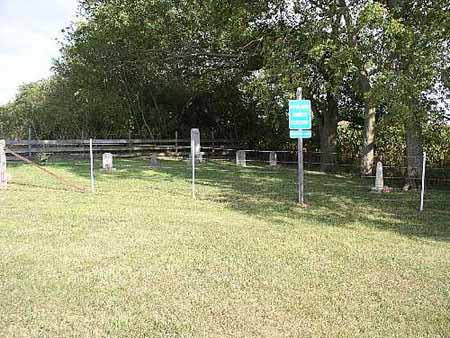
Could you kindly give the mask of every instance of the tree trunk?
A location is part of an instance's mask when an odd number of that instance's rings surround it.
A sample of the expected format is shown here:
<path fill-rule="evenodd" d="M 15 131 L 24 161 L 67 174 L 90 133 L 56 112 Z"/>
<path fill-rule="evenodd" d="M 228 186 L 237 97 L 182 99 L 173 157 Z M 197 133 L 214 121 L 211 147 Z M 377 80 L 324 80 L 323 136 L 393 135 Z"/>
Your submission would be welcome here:
<path fill-rule="evenodd" d="M 412 114 L 405 122 L 406 141 L 407 149 L 407 179 L 403 190 L 416 189 L 418 186 L 418 182 L 421 177 L 422 173 L 423 150 L 422 133 L 422 127 L 420 119 L 418 118 L 416 114 Z"/>
<path fill-rule="evenodd" d="M 320 159 L 320 170 L 324 172 L 332 172 L 336 170 L 336 147 L 337 125 L 337 119 L 338 109 L 337 102 L 333 94 L 327 94 L 327 109 L 322 113 L 322 117 L 320 123 L 320 150 L 321 154 Z"/>
<path fill-rule="evenodd" d="M 373 173 L 374 159 L 374 149 L 375 133 L 376 113 L 376 109 L 370 101 L 370 99 L 366 97 L 365 100 L 365 119 L 363 137 L 363 142 L 361 154 L 360 173 L 364 176 L 370 175 Z M 363 70 L 360 74 L 360 83 L 362 90 L 365 95 L 369 92 L 371 88 L 366 70 Z"/>
<path fill-rule="evenodd" d="M 363 142 L 361 158 L 361 175 L 370 175 L 373 173 L 374 159 L 374 149 L 376 112 L 374 107 L 366 107 L 365 120 L 363 136 Z"/>

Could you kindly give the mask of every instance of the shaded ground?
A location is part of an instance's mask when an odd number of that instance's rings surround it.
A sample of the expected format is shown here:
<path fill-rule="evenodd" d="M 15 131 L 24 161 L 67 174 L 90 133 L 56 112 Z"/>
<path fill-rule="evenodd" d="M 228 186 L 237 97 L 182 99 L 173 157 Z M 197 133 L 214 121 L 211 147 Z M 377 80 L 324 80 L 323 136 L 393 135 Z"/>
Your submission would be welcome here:
<path fill-rule="evenodd" d="M 434 191 L 427 193 L 425 214 L 417 213 L 419 197 L 416 193 L 368 194 L 368 183 L 361 180 L 309 172 L 306 177 L 308 209 L 299 208 L 295 202 L 295 170 L 258 167 L 238 169 L 232 164 L 215 162 L 202 165 L 197 172 L 197 201 L 192 201 L 190 193 L 190 171 L 184 162 L 164 161 L 160 169 L 150 169 L 141 160 L 118 160 L 113 175 L 96 170 L 98 194 L 94 195 L 68 191 L 52 179 L 25 165 L 10 166 L 13 183 L 8 191 L 0 193 L 0 303 L 0 336 L 11 337 L 262 337 L 448 337 L 450 330 L 450 193 Z M 89 168 L 86 162 L 61 162 L 48 167 L 78 183 L 89 187 Z"/>

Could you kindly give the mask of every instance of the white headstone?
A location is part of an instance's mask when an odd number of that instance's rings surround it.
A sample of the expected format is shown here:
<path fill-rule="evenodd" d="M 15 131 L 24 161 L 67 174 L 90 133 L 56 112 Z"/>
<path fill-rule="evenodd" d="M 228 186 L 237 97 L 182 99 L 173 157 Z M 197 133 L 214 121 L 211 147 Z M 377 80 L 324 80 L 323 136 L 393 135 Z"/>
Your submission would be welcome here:
<path fill-rule="evenodd" d="M 375 188 L 374 190 L 378 192 L 379 192 L 383 191 L 384 187 L 383 168 L 383 166 L 381 162 L 378 162 L 377 164 L 376 173 Z"/>
<path fill-rule="evenodd" d="M 191 141 L 194 141 L 194 147 L 195 157 L 198 158 L 200 157 L 201 148 L 200 141 L 200 133 L 199 129 L 195 128 L 194 128 L 192 129 L 191 130 Z"/>
<path fill-rule="evenodd" d="M 243 150 L 238 150 L 236 153 L 236 164 L 237 166 L 241 166 L 246 167 L 246 152 Z"/>
<path fill-rule="evenodd" d="M 0 189 L 6 189 L 7 187 L 7 181 L 6 162 L 6 152 L 5 147 L 6 149 L 6 144 L 5 140 L 0 140 Z"/>
<path fill-rule="evenodd" d="M 193 150 L 191 146 L 191 150 L 190 155 L 187 163 L 192 166 L 192 153 L 194 150 L 195 159 L 196 163 L 202 162 L 203 160 L 203 155 L 201 151 L 200 137 L 200 133 L 199 129 L 195 128 L 191 129 L 191 145 L 193 141 Z"/>
<path fill-rule="evenodd" d="M 113 170 L 113 155 L 110 153 L 105 153 L 103 154 L 102 163 L 102 168 L 105 170 Z"/>
<path fill-rule="evenodd" d="M 277 153 L 272 151 L 269 156 L 270 166 L 277 166 Z"/>
<path fill-rule="evenodd" d="M 154 153 L 152 153 L 150 157 L 150 166 L 153 167 L 160 167 L 161 165 L 161 164 L 158 158 L 158 154 Z"/>

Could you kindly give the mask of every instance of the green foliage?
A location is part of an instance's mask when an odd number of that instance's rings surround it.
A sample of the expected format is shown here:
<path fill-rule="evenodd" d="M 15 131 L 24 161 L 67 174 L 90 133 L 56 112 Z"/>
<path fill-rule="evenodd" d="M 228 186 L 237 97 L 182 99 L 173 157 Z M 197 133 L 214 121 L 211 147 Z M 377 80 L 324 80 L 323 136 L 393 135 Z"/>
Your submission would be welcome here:
<path fill-rule="evenodd" d="M 448 168 L 450 165 L 450 125 L 446 124 L 430 123 L 425 126 L 424 135 L 424 149 L 427 154 L 427 160 L 430 165 L 435 167 L 444 168 Z"/>
<path fill-rule="evenodd" d="M 406 151 L 405 130 L 402 124 L 393 123 L 387 119 L 382 119 L 377 126 L 375 153 L 378 159 L 382 161 L 385 166 L 394 166 L 400 168 L 406 167 Z"/>
<path fill-rule="evenodd" d="M 376 133 L 375 154 L 377 158 L 382 161 L 385 165 L 394 167 L 399 169 L 404 168 L 407 164 L 406 152 L 405 131 L 403 124 L 395 123 L 388 119 L 381 119 L 378 125 Z M 424 136 L 424 150 L 427 154 L 427 165 L 431 168 L 446 168 L 450 167 L 450 125 L 435 121 L 434 122 L 425 124 L 422 133 Z M 362 129 L 359 125 L 352 124 L 346 121 L 342 121 L 339 125 L 338 130 L 338 156 L 341 163 L 352 164 L 357 169 L 359 149 L 362 141 Z M 444 173 L 440 172 L 437 176 L 442 178 L 448 176 Z"/>
<path fill-rule="evenodd" d="M 62 55 L 54 64 L 54 75 L 49 79 L 23 86 L 15 101 L 0 109 L 0 133 L 10 138 L 26 138 L 30 126 L 36 138 L 121 137 L 172 138 L 177 129 L 181 137 L 187 137 L 191 127 L 199 127 L 207 135 L 239 139 L 244 144 L 262 148 L 291 148 L 293 143 L 288 139 L 287 100 L 293 98 L 297 86 L 303 87 L 304 96 L 313 100 L 315 132 L 320 131 L 325 113 L 336 114 L 326 99 L 333 97 L 337 103 L 337 119 L 350 121 L 355 128 L 363 127 L 366 108 L 375 106 L 380 127 L 376 131 L 377 147 L 390 153 L 394 151 L 385 133 L 385 125 L 395 129 L 395 135 L 405 136 L 400 131 L 412 117 L 434 135 L 441 135 L 439 127 L 428 129 L 428 125 L 437 123 L 431 116 L 439 111 L 437 103 L 448 95 L 450 28 L 447 1 L 438 0 L 428 4 L 416 0 L 411 2 L 358 0 L 351 3 L 344 1 L 271 0 L 222 2 L 218 1 L 136 0 L 80 0 L 79 21 L 67 30 L 61 46 Z M 362 142 L 344 133 L 339 139 L 352 139 L 353 145 L 340 145 L 344 153 L 357 157 Z M 314 140 L 308 147 L 315 150 L 320 143 Z"/>
<path fill-rule="evenodd" d="M 338 156 L 341 163 L 351 164 L 357 168 L 359 161 L 359 150 L 362 144 L 362 128 L 354 125 L 347 121 L 343 121 L 338 125 L 337 150 Z"/>

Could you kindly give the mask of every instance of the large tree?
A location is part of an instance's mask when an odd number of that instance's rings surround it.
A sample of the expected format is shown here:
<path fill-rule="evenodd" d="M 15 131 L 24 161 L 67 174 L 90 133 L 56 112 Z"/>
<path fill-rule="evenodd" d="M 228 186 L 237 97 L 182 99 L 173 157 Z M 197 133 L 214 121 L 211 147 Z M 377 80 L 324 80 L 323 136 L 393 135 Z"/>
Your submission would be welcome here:
<path fill-rule="evenodd" d="M 388 4 L 391 17 L 397 28 L 393 34 L 398 43 L 391 49 L 390 60 L 391 69 L 396 75 L 396 101 L 400 111 L 403 112 L 403 121 L 406 134 L 408 175 L 410 178 L 409 185 L 415 186 L 413 178 L 420 177 L 422 165 L 423 143 L 423 126 L 429 119 L 429 103 L 432 96 L 443 81 L 443 71 L 448 65 L 449 60 L 448 49 L 450 42 L 450 20 L 449 16 L 450 6 L 447 1 L 435 1 L 428 3 L 421 1 L 417 1 L 412 4 L 397 0 L 390 0 Z"/>
<path fill-rule="evenodd" d="M 258 42 L 251 24 L 265 7 L 264 2 L 249 3 L 245 1 L 237 1 L 232 4 L 226 3 L 197 1 L 183 2 L 178 1 L 112 0 L 108 1 L 83 1 L 82 5 L 85 22 L 69 32 L 57 70 L 65 74 L 67 79 L 75 80 L 72 85 L 79 88 L 76 92 L 91 102 L 99 97 L 111 96 L 118 97 L 122 103 L 115 108 L 120 111 L 127 111 L 127 121 L 140 135 L 153 137 L 158 136 L 167 137 L 177 128 L 190 126 L 180 126 L 194 103 L 205 102 L 200 97 L 223 90 L 224 97 L 230 93 L 224 88 L 237 87 L 243 77 L 258 66 Z M 210 109 L 209 113 L 214 114 L 209 105 L 195 108 Z M 238 104 L 235 109 L 242 111 Z"/>

